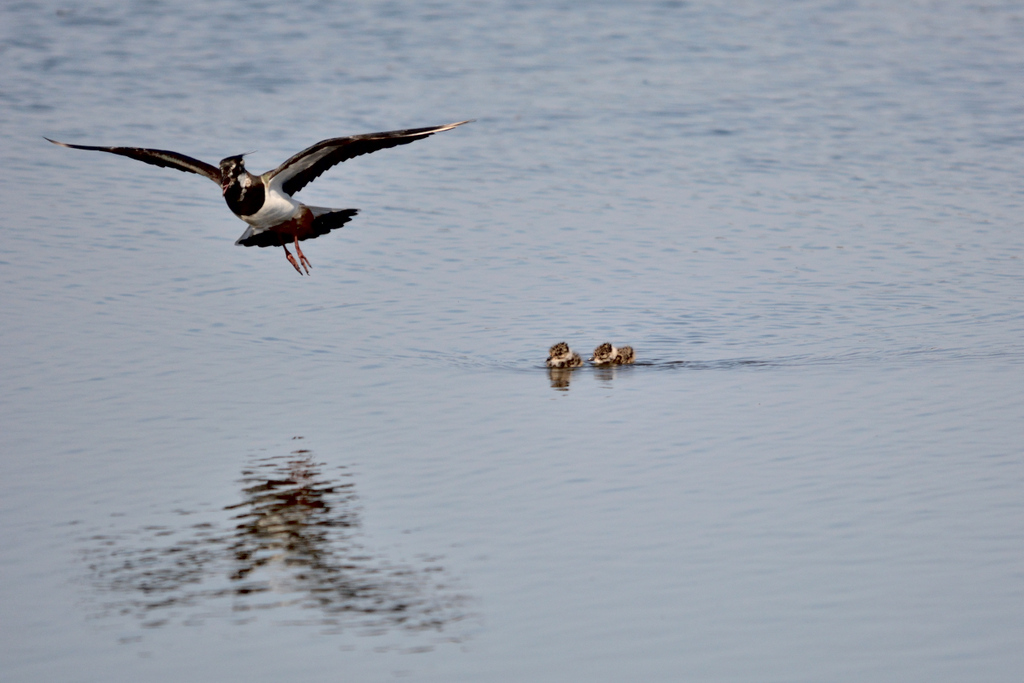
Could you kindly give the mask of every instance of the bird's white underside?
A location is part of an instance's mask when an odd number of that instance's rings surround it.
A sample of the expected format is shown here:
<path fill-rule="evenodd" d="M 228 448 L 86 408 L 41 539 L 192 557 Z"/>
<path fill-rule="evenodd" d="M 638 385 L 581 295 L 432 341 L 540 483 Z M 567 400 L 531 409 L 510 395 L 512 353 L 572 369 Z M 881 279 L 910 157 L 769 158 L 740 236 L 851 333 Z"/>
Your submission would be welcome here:
<path fill-rule="evenodd" d="M 281 186 L 282 181 L 276 176 L 268 183 L 265 202 L 258 212 L 250 216 L 241 216 L 243 220 L 254 228 L 254 232 L 258 234 L 290 220 L 295 216 L 302 205 L 282 191 Z"/>

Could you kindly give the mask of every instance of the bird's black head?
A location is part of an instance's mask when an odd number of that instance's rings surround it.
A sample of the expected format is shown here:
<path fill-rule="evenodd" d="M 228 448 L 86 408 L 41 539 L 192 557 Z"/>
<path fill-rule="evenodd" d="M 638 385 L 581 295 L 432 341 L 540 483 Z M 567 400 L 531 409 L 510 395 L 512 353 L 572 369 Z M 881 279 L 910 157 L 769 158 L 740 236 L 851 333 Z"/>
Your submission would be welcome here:
<path fill-rule="evenodd" d="M 246 170 L 244 164 L 244 154 L 225 158 L 220 161 L 220 173 L 221 177 L 222 193 L 226 193 L 228 189 Z"/>

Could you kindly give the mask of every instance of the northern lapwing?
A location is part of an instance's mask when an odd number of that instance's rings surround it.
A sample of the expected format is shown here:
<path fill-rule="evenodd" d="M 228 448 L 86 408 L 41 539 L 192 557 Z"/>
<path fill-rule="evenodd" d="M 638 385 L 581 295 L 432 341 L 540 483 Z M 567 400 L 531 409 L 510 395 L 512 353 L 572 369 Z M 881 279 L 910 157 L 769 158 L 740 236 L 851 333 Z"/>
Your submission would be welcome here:
<path fill-rule="evenodd" d="M 604 343 L 596 348 L 593 355 L 589 360 L 596 365 L 616 365 L 633 364 L 635 360 L 634 350 L 629 346 L 617 348 L 609 343 Z"/>
<path fill-rule="evenodd" d="M 548 368 L 574 368 L 582 365 L 582 361 L 579 355 L 571 350 L 567 343 L 561 342 L 552 346 L 549 351 L 549 356 L 546 362 Z"/>
<path fill-rule="evenodd" d="M 284 248 L 286 258 L 300 274 L 308 274 L 311 265 L 299 246 L 299 241 L 315 238 L 342 226 L 358 213 L 358 209 L 336 209 L 308 206 L 294 199 L 293 195 L 333 166 L 357 156 L 409 143 L 470 122 L 463 121 L 442 126 L 392 131 L 335 138 L 324 140 L 296 154 L 275 169 L 255 177 L 244 168 L 244 154 L 223 158 L 217 167 L 176 152 L 154 149 L 76 145 L 45 138 L 52 143 L 68 148 L 109 152 L 161 167 L 167 167 L 204 176 L 218 183 L 228 207 L 249 226 L 235 244 L 245 246 L 280 246 Z M 289 241 L 294 244 L 298 262 L 287 248 Z"/>

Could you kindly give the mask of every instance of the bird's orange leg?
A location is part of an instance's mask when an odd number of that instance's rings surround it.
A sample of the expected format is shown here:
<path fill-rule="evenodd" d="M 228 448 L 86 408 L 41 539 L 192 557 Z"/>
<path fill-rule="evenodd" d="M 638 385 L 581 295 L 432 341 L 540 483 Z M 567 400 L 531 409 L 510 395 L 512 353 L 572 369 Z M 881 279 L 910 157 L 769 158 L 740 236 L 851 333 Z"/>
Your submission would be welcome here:
<path fill-rule="evenodd" d="M 303 271 L 300 269 L 299 265 L 296 261 L 292 254 L 288 251 L 287 246 L 282 244 L 285 254 L 287 259 L 300 275 L 303 275 Z"/>
<path fill-rule="evenodd" d="M 299 245 L 299 241 L 297 235 L 296 235 L 294 239 L 294 246 L 297 254 L 302 265 L 306 270 L 306 275 L 309 275 L 309 270 L 311 267 L 311 265 L 307 258 L 304 255 Z"/>

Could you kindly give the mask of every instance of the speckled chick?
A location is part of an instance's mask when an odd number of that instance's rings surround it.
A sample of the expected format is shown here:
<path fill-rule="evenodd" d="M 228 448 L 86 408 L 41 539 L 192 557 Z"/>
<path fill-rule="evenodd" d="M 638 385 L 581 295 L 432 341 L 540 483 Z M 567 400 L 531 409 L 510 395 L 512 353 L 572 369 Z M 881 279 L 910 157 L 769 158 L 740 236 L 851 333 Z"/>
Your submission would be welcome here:
<path fill-rule="evenodd" d="M 632 347 L 628 346 L 617 348 L 608 343 L 604 343 L 596 348 L 593 355 L 589 360 L 594 364 L 598 366 L 632 364 L 635 360 L 635 355 Z"/>
<path fill-rule="evenodd" d="M 548 368 L 572 368 L 582 366 L 582 361 L 579 355 L 571 351 L 567 343 L 561 342 L 552 346 L 549 351 L 549 356 L 546 362 Z"/>

